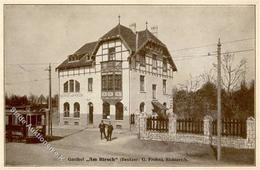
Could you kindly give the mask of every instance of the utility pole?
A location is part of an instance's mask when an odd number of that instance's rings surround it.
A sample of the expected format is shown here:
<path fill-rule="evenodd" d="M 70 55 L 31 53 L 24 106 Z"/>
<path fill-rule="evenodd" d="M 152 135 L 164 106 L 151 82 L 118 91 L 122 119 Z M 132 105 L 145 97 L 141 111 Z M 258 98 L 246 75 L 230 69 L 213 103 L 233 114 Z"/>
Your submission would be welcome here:
<path fill-rule="evenodd" d="M 221 47 L 220 38 L 219 38 L 217 46 L 217 83 L 218 81 L 217 86 L 217 137 L 218 135 L 217 144 L 217 160 L 219 161 L 221 158 Z"/>
<path fill-rule="evenodd" d="M 52 136 L 52 101 L 51 86 L 51 63 L 49 63 L 49 68 L 45 70 L 49 72 L 49 94 L 48 107 L 49 111 L 48 116 L 48 135 L 51 136 Z"/>

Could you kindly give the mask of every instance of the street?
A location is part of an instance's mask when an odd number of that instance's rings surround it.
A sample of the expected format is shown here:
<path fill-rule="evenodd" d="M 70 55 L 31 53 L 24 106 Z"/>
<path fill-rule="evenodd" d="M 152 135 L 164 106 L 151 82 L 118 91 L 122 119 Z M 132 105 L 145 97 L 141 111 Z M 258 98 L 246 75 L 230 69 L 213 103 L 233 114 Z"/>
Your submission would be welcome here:
<path fill-rule="evenodd" d="M 249 150 L 223 149 L 223 159 L 219 162 L 216 161 L 214 149 L 207 145 L 191 144 L 169 142 L 149 141 L 141 141 L 136 137 L 138 136 L 127 131 L 121 131 L 115 130 L 112 137 L 112 141 L 100 140 L 100 134 L 98 129 L 67 129 L 56 127 L 53 132 L 57 139 L 49 142 L 60 154 L 64 155 L 65 159 L 61 161 L 56 159 L 53 153 L 49 152 L 43 144 L 30 144 L 10 142 L 11 143 L 6 143 L 6 166 L 244 166 L 250 166 L 254 165 L 254 150 Z"/>

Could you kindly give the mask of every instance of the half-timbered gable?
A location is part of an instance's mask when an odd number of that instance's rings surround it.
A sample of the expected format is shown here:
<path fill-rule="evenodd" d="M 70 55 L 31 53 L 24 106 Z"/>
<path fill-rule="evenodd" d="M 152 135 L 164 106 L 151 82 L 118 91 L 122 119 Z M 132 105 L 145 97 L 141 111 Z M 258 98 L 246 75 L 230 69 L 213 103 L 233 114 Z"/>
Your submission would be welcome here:
<path fill-rule="evenodd" d="M 94 42 L 87 43 L 75 52 L 67 56 L 64 62 L 60 64 L 57 68 L 59 75 L 60 91 L 59 89 L 60 97 L 60 125 L 67 125 L 96 126 L 102 120 L 111 120 L 117 128 L 122 127 L 129 128 L 129 115 L 137 111 L 151 113 L 155 106 L 155 103 L 164 103 L 166 108 L 169 103 L 170 90 L 173 79 L 173 72 L 177 70 L 170 54 L 165 44 L 163 43 L 148 30 L 134 32 L 129 28 L 119 24 Z"/>

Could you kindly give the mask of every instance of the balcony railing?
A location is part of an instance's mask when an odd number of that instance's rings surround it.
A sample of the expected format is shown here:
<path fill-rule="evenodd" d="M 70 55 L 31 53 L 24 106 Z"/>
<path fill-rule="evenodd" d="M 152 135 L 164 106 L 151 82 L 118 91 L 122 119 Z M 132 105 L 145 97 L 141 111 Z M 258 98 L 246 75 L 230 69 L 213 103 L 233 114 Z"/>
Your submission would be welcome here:
<path fill-rule="evenodd" d="M 107 61 L 101 62 L 101 71 L 104 72 L 111 72 L 122 71 L 122 61 L 114 60 L 110 60 L 112 61 Z"/>

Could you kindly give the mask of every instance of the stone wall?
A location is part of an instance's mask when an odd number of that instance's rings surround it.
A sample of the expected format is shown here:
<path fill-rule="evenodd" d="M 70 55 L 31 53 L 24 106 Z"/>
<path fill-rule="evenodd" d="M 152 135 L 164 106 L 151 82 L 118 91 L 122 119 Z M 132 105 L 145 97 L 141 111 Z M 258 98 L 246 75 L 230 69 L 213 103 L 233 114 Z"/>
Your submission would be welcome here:
<path fill-rule="evenodd" d="M 137 128 L 136 132 L 141 140 L 149 140 L 166 141 L 170 141 L 188 143 L 197 143 L 204 144 L 217 145 L 217 138 L 216 136 L 212 136 L 212 123 L 213 119 L 209 116 L 205 116 L 203 122 L 203 134 L 199 135 L 197 134 L 181 133 L 177 133 L 176 127 L 177 123 L 177 116 L 174 114 L 170 114 L 169 117 L 169 128 L 168 132 L 161 132 L 147 131 L 146 128 L 146 122 L 147 116 L 143 113 L 144 114 L 139 114 L 136 121 Z M 246 138 L 236 137 L 221 137 L 221 143 L 222 147 L 226 147 L 242 149 L 254 149 L 255 147 L 255 120 L 252 116 L 247 119 L 246 125 L 247 129 L 247 136 Z"/>

